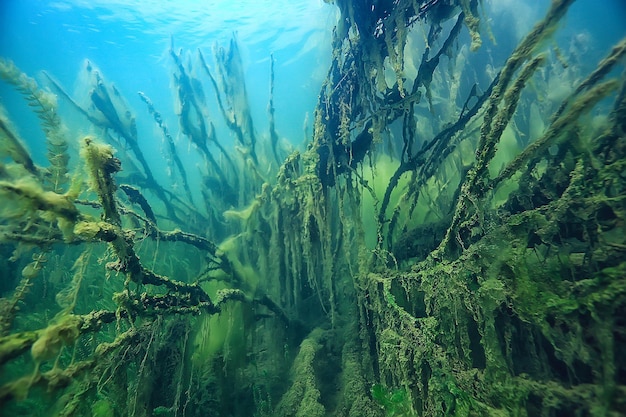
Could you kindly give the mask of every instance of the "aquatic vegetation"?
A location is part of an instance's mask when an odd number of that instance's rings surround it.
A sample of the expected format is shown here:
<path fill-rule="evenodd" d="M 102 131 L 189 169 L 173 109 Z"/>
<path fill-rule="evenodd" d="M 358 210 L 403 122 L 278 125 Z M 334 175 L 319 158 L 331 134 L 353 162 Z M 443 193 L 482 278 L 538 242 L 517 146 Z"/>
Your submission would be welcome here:
<path fill-rule="evenodd" d="M 10 61 L 0 59 L 0 78 L 14 86 L 24 97 L 39 119 L 46 138 L 48 149 L 48 160 L 51 164 L 47 169 L 53 191 L 60 191 L 67 182 L 68 178 L 68 165 L 69 157 L 67 153 L 68 144 L 64 134 L 62 122 L 57 113 L 56 96 L 40 88 L 35 80 L 25 75 Z M 10 130 L 10 125 L 3 121 L 0 125 L 8 143 L 3 148 L 3 152 L 9 151 L 13 159 L 27 168 L 31 173 L 36 174 L 34 164 L 20 144 L 19 140 Z"/>
<path fill-rule="evenodd" d="M 180 158 L 173 138 L 171 135 L 167 126 L 164 122 L 162 116 L 155 108 L 151 100 L 143 93 L 139 91 L 139 95 L 146 104 L 150 113 L 161 130 L 167 141 L 169 152 L 181 177 L 186 194 L 189 201 L 193 203 L 193 199 L 189 185 L 186 171 Z"/>
<path fill-rule="evenodd" d="M 477 77 L 475 57 L 494 34 L 481 2 L 473 0 L 366 2 L 335 0 L 340 16 L 333 34 L 332 61 L 315 107 L 312 136 L 305 147 L 286 156 L 277 132 L 274 57 L 269 55 L 268 134 L 256 131 L 239 45 L 234 37 L 225 49 L 215 45 L 211 62 L 200 52 L 168 49 L 174 101 L 172 110 L 140 93 L 148 111 L 144 116 L 165 140 L 167 162 L 183 184 L 181 191 L 161 182 L 140 144 L 137 120 L 120 91 L 88 60 L 80 72 L 87 82 L 73 98 L 49 74 L 45 75 L 60 102 L 6 59 L 0 62 L 0 77 L 19 92 L 38 116 L 48 144 L 48 169 L 37 166 L 6 112 L 0 112 L 0 251 L 3 270 L 0 304 L 0 402 L 3 412 L 24 416 L 42 410 L 50 416 L 205 416 L 324 416 L 617 415 L 626 408 L 626 363 L 619 353 L 625 348 L 626 286 L 626 85 L 623 73 L 626 40 L 619 41 L 593 69 L 578 67 L 571 53 L 549 43 L 574 0 L 554 0 L 546 13 L 499 64 Z M 79 157 L 69 165 L 68 140 L 57 107 L 64 103 L 99 132 L 78 139 Z M 182 152 L 188 145 L 203 166 L 188 165 Z M 554 95 L 540 89 L 559 77 L 566 78 Z M 169 109 L 179 125 L 164 122 Z"/>
<path fill-rule="evenodd" d="M 326 411 L 324 407 L 320 402 L 320 393 L 316 380 L 314 363 L 316 354 L 322 349 L 318 339 L 322 336 L 322 331 L 318 329 L 310 334 L 301 344 L 293 365 L 293 381 L 288 391 L 282 396 L 281 401 L 277 406 L 276 415 L 281 416 L 285 415 L 306 416 L 321 416 L 325 415 Z"/>
<path fill-rule="evenodd" d="M 407 395 L 405 390 L 401 388 L 390 391 L 380 384 L 376 384 L 372 386 L 371 392 L 373 399 L 384 409 L 387 416 L 397 416 L 408 415 L 410 408 L 407 402 Z"/>
<path fill-rule="evenodd" d="M 21 165 L 32 174 L 38 174 L 37 169 L 22 141 L 18 136 L 7 117 L 6 112 L 3 107 L 0 107 L 0 130 L 2 145 L 2 156 L 8 156 L 17 163 Z"/>

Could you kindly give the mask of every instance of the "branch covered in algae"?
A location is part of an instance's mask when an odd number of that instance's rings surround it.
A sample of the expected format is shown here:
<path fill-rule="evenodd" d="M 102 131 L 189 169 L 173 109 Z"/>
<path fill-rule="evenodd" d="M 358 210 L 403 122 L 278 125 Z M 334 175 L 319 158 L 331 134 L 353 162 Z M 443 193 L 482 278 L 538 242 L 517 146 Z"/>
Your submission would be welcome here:
<path fill-rule="evenodd" d="M 40 174 L 25 146 L 12 126 L 3 107 L 0 105 L 0 157 L 9 156 L 17 163 L 21 164 L 29 172 L 34 175 Z"/>
<path fill-rule="evenodd" d="M 448 246 L 453 236 L 459 239 L 457 230 L 462 221 L 476 214 L 475 200 L 482 197 L 487 190 L 485 177 L 488 171 L 488 166 L 494 155 L 502 134 L 517 107 L 517 103 L 522 90 L 527 82 L 543 59 L 542 56 L 531 58 L 532 54 L 540 43 L 553 33 L 558 22 L 565 14 L 573 0 L 554 0 L 546 15 L 517 46 L 506 62 L 499 74 L 498 81 L 490 95 L 484 114 L 480 132 L 480 136 L 476 152 L 476 160 L 461 186 L 460 193 L 450 225 L 434 256 L 439 256 Z M 518 77 L 514 80 L 515 73 L 522 68 Z M 504 100 L 504 106 L 499 106 Z"/>
<path fill-rule="evenodd" d="M 68 166 L 69 156 L 67 152 L 68 145 L 63 132 L 63 125 L 57 111 L 56 97 L 52 94 L 39 88 L 37 82 L 20 71 L 13 62 L 0 58 L 0 78 L 14 86 L 24 97 L 37 115 L 46 138 L 48 149 L 47 155 L 51 166 L 47 170 L 51 178 L 52 190 L 59 192 L 68 181 Z M 0 114 L 0 132 L 8 137 L 14 148 L 13 158 L 17 157 L 16 162 L 22 163 L 31 173 L 38 174 L 33 163 L 26 156 L 23 149 L 19 149 L 19 141 L 11 135 L 7 125 Z"/>
<path fill-rule="evenodd" d="M 180 158 L 174 142 L 174 140 L 167 127 L 160 112 L 157 111 L 149 97 L 144 92 L 138 92 L 139 95 L 142 100 L 147 105 L 149 113 L 153 116 L 154 120 L 161 130 L 167 142 L 169 152 L 178 170 L 182 180 L 185 191 L 190 202 L 193 201 L 191 191 L 189 187 L 187 175 L 186 171 Z"/>
<path fill-rule="evenodd" d="M 283 311 L 268 299 L 250 299 L 241 291 L 232 289 L 218 290 L 215 303 L 194 303 L 171 294 L 152 296 L 144 293 L 138 298 L 133 297 L 127 289 L 115 295 L 115 299 L 123 309 L 117 311 L 97 310 L 84 315 L 64 315 L 47 327 L 39 330 L 16 333 L 0 338 L 0 365 L 18 357 L 30 350 L 35 361 L 42 361 L 56 357 L 63 346 L 71 346 L 81 335 L 100 331 L 104 325 L 116 322 L 123 318 L 130 319 L 136 316 L 147 318 L 156 318 L 164 315 L 183 314 L 197 315 L 203 312 L 211 314 L 219 313 L 228 302 L 235 301 L 263 305 L 275 313 L 286 325 L 291 323 Z M 118 335 L 113 343 L 102 343 L 97 347 L 95 357 L 72 365 L 65 369 L 54 368 L 50 371 L 25 377 L 0 386 L 0 404 L 13 398 L 24 398 L 29 388 L 35 385 L 44 385 L 51 391 L 63 388 L 73 379 L 96 366 L 103 357 L 122 344 L 136 343 L 135 330 L 132 328 L 126 332 Z M 63 377 L 64 384 L 59 383 L 58 377 Z"/>
<path fill-rule="evenodd" d="M 68 196 L 55 193 L 51 191 L 44 191 L 36 184 L 32 182 L 26 181 L 15 183 L 4 181 L 0 181 L 0 193 L 9 193 L 15 196 L 19 199 L 26 199 L 34 210 L 41 210 L 55 214 L 61 218 L 71 222 L 75 222 L 80 218 L 80 214 Z"/>

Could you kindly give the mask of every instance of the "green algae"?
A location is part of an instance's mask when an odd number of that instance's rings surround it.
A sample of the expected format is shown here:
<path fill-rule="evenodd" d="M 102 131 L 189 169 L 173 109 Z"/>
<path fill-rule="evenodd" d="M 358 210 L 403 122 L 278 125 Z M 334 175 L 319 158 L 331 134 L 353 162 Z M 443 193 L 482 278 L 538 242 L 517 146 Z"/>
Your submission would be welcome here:
<path fill-rule="evenodd" d="M 227 50 L 216 49 L 218 84 L 201 53 L 194 64 L 182 65 L 183 55 L 170 52 L 179 101 L 196 104 L 177 113 L 183 132 L 210 164 L 197 191 L 185 186 L 185 196 L 169 199 L 163 185 L 143 184 L 159 194 L 143 198 L 154 215 L 136 213 L 117 190 L 128 164 L 120 149 L 93 138 L 82 139 L 81 159 L 69 191 L 63 192 L 64 165 L 69 159 L 62 145 L 49 156 L 59 175 L 52 183 L 30 164 L 28 152 L 12 129 L 3 131 L 4 154 L 11 158 L 0 171 L 3 255 L 19 264 L 2 299 L 0 402 L 15 415 L 24 415 L 47 403 L 47 415 L 129 415 L 332 416 L 615 415 L 625 408 L 624 322 L 626 294 L 624 167 L 626 90 L 623 77 L 608 76 L 623 56 L 623 41 L 585 78 L 544 118 L 546 129 L 525 145 L 518 137 L 526 100 L 538 99 L 528 86 L 539 81 L 555 57 L 541 47 L 554 32 L 572 1 L 554 1 L 547 14 L 520 43 L 487 87 L 453 99 L 464 103 L 443 126 L 432 121 L 430 141 L 419 144 L 423 110 L 439 111 L 436 102 L 448 85 L 440 62 L 459 52 L 460 33 L 469 32 L 468 50 L 480 47 L 479 1 L 458 1 L 461 14 L 452 14 L 451 2 L 402 1 L 387 12 L 360 13 L 361 4 L 337 0 L 342 17 L 333 37 L 333 59 L 314 117 L 314 137 L 306 150 L 292 153 L 278 168 L 273 101 L 270 97 L 270 142 L 254 134 L 236 41 Z M 203 126 L 191 123 L 207 109 L 193 68 L 197 62 L 205 72 L 228 128 L 236 135 L 240 150 L 226 157 L 210 121 Z M 414 27 L 422 27 L 429 47 L 418 54 L 406 47 L 415 41 Z M 13 67 L 10 79 L 28 82 L 25 99 L 43 94 Z M 170 134 L 148 99 L 143 98 L 165 137 Z M 401 148 L 390 163 L 382 145 Z M 594 112 L 607 113 L 588 127 L 589 115 Z M 444 36 L 439 29 L 448 20 L 452 29 Z M 190 207 L 195 198 L 203 199 L 204 208 Z M 175 161 L 182 178 L 192 174 Z M 417 62 L 416 72 L 407 71 L 409 61 Z"/>

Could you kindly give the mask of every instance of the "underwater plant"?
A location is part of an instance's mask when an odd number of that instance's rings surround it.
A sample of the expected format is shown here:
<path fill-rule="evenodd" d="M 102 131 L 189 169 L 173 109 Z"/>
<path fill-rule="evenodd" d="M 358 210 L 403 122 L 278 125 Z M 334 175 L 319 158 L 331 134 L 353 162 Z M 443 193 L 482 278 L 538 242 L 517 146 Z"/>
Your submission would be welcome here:
<path fill-rule="evenodd" d="M 509 49 L 499 47 L 489 6 L 477 0 L 401 0 L 393 2 L 334 0 L 339 17 L 332 33 L 332 58 L 312 119 L 312 136 L 290 155 L 280 141 L 277 86 L 282 80 L 270 54 L 267 133 L 261 131 L 246 82 L 245 58 L 235 37 L 210 55 L 169 47 L 173 111 L 156 96 L 138 93 L 148 112 L 134 113 L 118 88 L 89 60 L 80 71 L 86 83 L 72 96 L 47 72 L 45 82 L 58 98 L 8 60 L 0 59 L 0 78 L 20 94 L 39 119 L 48 150 L 44 167 L 30 152 L 8 110 L 0 110 L 0 395 L 0 413 L 7 415 L 93 416 L 445 416 L 620 415 L 626 408 L 626 363 L 620 354 L 626 344 L 626 116 L 625 39 L 617 42 L 592 69 L 579 64 L 576 51 L 561 49 L 556 38 L 574 0 L 552 0 L 543 17 Z M 155 163 L 140 140 L 143 117 L 164 140 L 165 157 Z M 173 174 L 164 181 L 157 171 L 170 166 Z M 83 128 L 67 133 L 77 119 Z M 62 118 L 61 105 L 74 117 Z"/>
<path fill-rule="evenodd" d="M 374 384 L 371 389 L 371 393 L 374 400 L 384 409 L 387 416 L 399 416 L 410 415 L 410 408 L 407 402 L 407 395 L 405 389 L 400 388 L 393 390 L 389 390 L 380 384 Z"/>

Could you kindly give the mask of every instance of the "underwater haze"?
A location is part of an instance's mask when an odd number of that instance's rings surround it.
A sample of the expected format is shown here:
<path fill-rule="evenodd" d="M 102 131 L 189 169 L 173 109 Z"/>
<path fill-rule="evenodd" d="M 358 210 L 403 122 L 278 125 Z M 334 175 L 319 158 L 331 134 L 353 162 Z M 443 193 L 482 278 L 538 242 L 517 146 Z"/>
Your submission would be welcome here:
<path fill-rule="evenodd" d="M 626 237 L 626 4 L 621 0 L 325 0 L 159 1 L 7 0 L 0 2 L 0 416 L 186 417 L 581 416 L 626 416 Z"/>
<path fill-rule="evenodd" d="M 80 87 L 78 75 L 86 60 L 90 60 L 126 94 L 133 109 L 144 106 L 135 92 L 141 90 L 154 100 L 171 103 L 173 99 L 170 87 L 170 61 L 168 50 L 172 46 L 192 52 L 199 48 L 209 55 L 215 45 L 225 46 L 236 35 L 245 61 L 245 74 L 252 111 L 262 129 L 267 130 L 266 106 L 268 98 L 271 53 L 276 61 L 276 76 L 283 80 L 276 84 L 276 95 L 287 97 L 293 94 L 298 99 L 276 100 L 278 126 L 283 137 L 297 144 L 303 142 L 303 126 L 306 114 L 313 111 L 319 88 L 326 74 L 330 58 L 331 27 L 336 20 L 336 10 L 320 1 L 296 2 L 256 1 L 170 2 L 116 2 L 32 1 L 4 1 L 0 7 L 0 48 L 2 55 L 14 61 L 24 72 L 35 75 L 44 69 L 70 92 Z M 152 119 L 140 127 L 147 129 L 145 150 L 147 154 L 158 152 L 160 139 L 149 141 L 148 137 L 153 135 Z M 43 140 L 40 130 L 26 119 L 23 129 L 30 129 L 23 136 Z M 19 105 L 19 100 L 2 84 L 3 98 Z M 14 118 L 27 117 L 29 112 L 16 112 Z M 33 151 L 38 159 L 45 156 L 35 146 Z M 155 155 L 155 164 L 159 163 L 160 155 Z M 169 124 L 176 126 L 175 117 Z"/>

